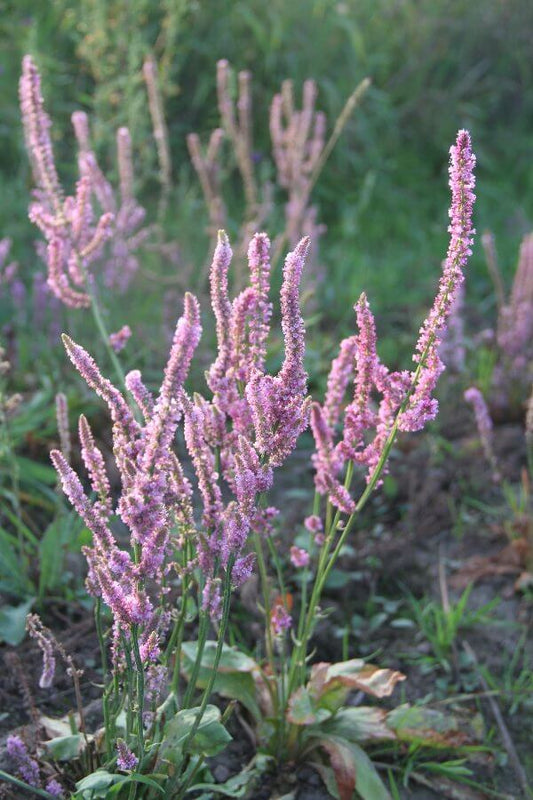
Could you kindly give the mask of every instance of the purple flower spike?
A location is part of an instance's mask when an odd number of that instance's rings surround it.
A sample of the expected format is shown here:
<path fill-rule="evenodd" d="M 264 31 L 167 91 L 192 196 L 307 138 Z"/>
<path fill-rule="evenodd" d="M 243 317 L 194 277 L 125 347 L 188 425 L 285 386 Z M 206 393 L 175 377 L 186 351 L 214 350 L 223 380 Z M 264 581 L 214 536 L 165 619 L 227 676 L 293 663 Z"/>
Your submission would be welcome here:
<path fill-rule="evenodd" d="M 27 746 L 19 736 L 12 735 L 7 738 L 6 746 L 7 752 L 12 761 L 19 776 L 31 786 L 40 787 L 40 781 L 39 768 L 37 763 L 29 754 Z"/>
<path fill-rule="evenodd" d="M 62 787 L 56 779 L 50 779 L 46 784 L 46 791 L 54 797 L 60 800 L 65 797 L 64 792 Z"/>
<path fill-rule="evenodd" d="M 134 771 L 138 764 L 138 759 L 127 746 L 125 740 L 118 738 L 116 744 L 118 753 L 117 764 L 118 768 L 125 771 Z"/>
<path fill-rule="evenodd" d="M 438 408 L 437 400 L 430 398 L 437 381 L 444 368 L 438 352 L 453 304 L 464 278 L 463 273 L 470 255 L 475 231 L 472 225 L 472 215 L 475 196 L 473 191 L 475 184 L 474 171 L 475 157 L 472 153 L 470 135 L 466 130 L 460 130 L 455 144 L 450 151 L 450 166 L 449 170 L 452 199 L 449 215 L 451 220 L 449 225 L 450 241 L 438 292 L 431 310 L 421 328 L 414 358 L 420 365 L 412 376 L 416 385 L 407 407 L 399 419 L 399 429 L 406 431 L 420 430 L 427 422 L 435 418 Z"/>
<path fill-rule="evenodd" d="M 323 409 L 326 420 L 329 426 L 334 429 L 340 418 L 342 410 L 342 403 L 349 383 L 354 373 L 357 348 L 357 336 L 352 336 L 343 340 L 340 345 L 339 354 L 334 360 L 328 377 L 327 388 Z"/>
<path fill-rule="evenodd" d="M 211 295 L 211 302 L 216 321 L 216 331 L 218 346 L 218 352 L 217 359 L 211 367 L 209 373 L 209 386 L 214 393 L 217 389 L 220 381 L 224 376 L 229 366 L 230 350 L 230 328 L 231 306 L 228 293 L 228 269 L 231 262 L 232 252 L 228 237 L 221 229 L 218 233 L 218 240 L 214 254 L 210 273 Z"/>
<path fill-rule="evenodd" d="M 282 326 L 285 344 L 285 358 L 278 377 L 285 397 L 305 396 L 307 388 L 307 375 L 303 365 L 305 350 L 305 329 L 300 307 L 299 289 L 306 257 L 309 251 L 310 241 L 308 237 L 304 237 L 298 244 L 293 252 L 289 253 L 285 261 L 283 285 L 281 291 L 281 304 Z"/>
<path fill-rule="evenodd" d="M 112 509 L 109 480 L 106 471 L 104 459 L 100 449 L 96 446 L 92 432 L 88 422 L 85 416 L 81 415 L 79 419 L 79 437 L 81 445 L 81 455 L 90 477 L 93 490 L 98 496 L 100 504 L 99 507 L 106 516 L 110 514 Z"/>
<path fill-rule="evenodd" d="M 487 460 L 491 465 L 493 469 L 493 479 L 496 483 L 501 479 L 493 447 L 493 424 L 489 410 L 481 392 L 475 387 L 471 387 L 465 391 L 464 396 L 465 400 L 472 406 L 481 443 Z"/>

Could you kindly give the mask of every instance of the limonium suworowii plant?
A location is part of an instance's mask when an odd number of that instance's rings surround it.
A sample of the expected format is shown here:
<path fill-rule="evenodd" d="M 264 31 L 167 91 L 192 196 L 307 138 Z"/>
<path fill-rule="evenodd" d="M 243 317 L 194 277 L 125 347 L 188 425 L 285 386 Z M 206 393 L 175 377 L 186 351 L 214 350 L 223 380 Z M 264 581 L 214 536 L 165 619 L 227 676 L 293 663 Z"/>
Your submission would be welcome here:
<path fill-rule="evenodd" d="M 376 697 L 388 696 L 404 675 L 354 659 L 335 665 L 320 663 L 309 669 L 311 640 L 319 614 L 324 586 L 361 509 L 381 480 L 397 431 L 418 431 L 438 414 L 433 392 L 443 366 L 438 352 L 471 248 L 474 158 L 468 132 L 460 131 L 450 157 L 450 242 L 437 297 L 421 329 L 411 371 L 392 372 L 378 359 L 376 325 L 364 293 L 355 305 L 357 332 L 343 341 L 331 369 L 323 404 L 308 397 L 305 364 L 305 329 L 300 304 L 300 286 L 310 243 L 304 236 L 285 259 L 280 302 L 285 357 L 276 375 L 266 371 L 267 343 L 271 322 L 269 237 L 256 233 L 248 247 L 249 284 L 231 299 L 228 275 L 233 255 L 228 237 L 220 230 L 210 269 L 211 302 L 216 324 L 217 356 L 206 373 L 207 395 L 190 394 L 185 384 L 201 334 L 199 302 L 187 292 L 158 395 L 151 394 L 137 369 L 126 375 L 125 386 L 138 407 L 136 416 L 123 393 L 104 377 L 90 354 L 66 335 L 62 338 L 69 358 L 86 382 L 106 402 L 113 424 L 113 452 L 120 479 L 118 499 L 111 489 L 103 454 L 84 415 L 78 424 L 81 453 L 91 485 L 91 495 L 60 450 L 51 454 L 65 493 L 92 533 L 92 543 L 83 549 L 88 562 L 87 589 L 94 599 L 104 667 L 104 729 L 89 745 L 102 766 L 97 773 L 100 787 L 131 778 L 128 797 L 135 797 L 140 778 L 162 788 L 167 798 L 181 798 L 202 773 L 203 758 L 220 750 L 230 738 L 220 722 L 220 711 L 208 702 L 213 689 L 223 696 L 238 696 L 257 723 L 260 750 L 279 761 L 316 753 L 342 800 L 350 800 L 356 788 L 363 797 L 388 796 L 379 777 L 360 747 L 361 741 L 408 737 L 409 720 L 374 708 L 343 709 L 347 693 L 354 688 Z M 310 535 L 309 547 L 290 546 L 291 566 L 302 575 L 299 608 L 293 608 L 284 584 L 282 560 L 273 534 L 277 510 L 267 502 L 276 469 L 284 464 L 309 424 L 314 437 L 315 496 L 311 513 L 303 522 Z M 264 660 L 257 662 L 224 644 L 233 593 L 256 571 L 259 575 L 265 626 Z M 185 642 L 186 622 L 198 607 L 197 642 Z M 280 592 L 272 598 L 267 553 L 276 566 Z M 187 452 L 187 463 L 175 452 L 174 439 L 181 428 Z M 354 491 L 354 473 L 361 468 L 366 485 L 358 497 Z M 92 786 L 91 774 L 77 784 L 79 792 Z M 234 673 L 240 680 L 226 682 L 223 676 Z M 107 649 L 106 619 L 112 628 Z M 127 534 L 116 528 L 120 517 Z"/>

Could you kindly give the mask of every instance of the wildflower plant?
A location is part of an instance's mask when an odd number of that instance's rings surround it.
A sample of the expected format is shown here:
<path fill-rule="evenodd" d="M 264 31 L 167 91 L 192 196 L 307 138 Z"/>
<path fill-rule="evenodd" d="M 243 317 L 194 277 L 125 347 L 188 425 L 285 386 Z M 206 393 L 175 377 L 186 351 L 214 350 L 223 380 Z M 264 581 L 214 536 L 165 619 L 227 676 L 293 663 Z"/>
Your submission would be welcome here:
<path fill-rule="evenodd" d="M 233 255 L 228 235 L 220 229 L 210 268 L 211 304 L 216 324 L 217 356 L 206 372 L 207 391 L 202 395 L 188 392 L 187 379 L 202 333 L 200 306 L 196 296 L 186 292 L 159 392 L 153 395 L 136 369 L 123 378 L 127 395 L 104 376 L 87 349 L 63 334 L 67 356 L 88 385 L 106 403 L 113 426 L 113 454 L 121 485 L 112 487 L 104 458 L 85 415 L 79 418 L 79 439 L 90 491 L 61 450 L 50 453 L 66 496 L 93 536 L 83 551 L 88 565 L 86 589 L 93 598 L 103 666 L 103 728 L 91 734 L 80 728 L 73 757 L 85 766 L 72 797 L 183 797 L 193 785 L 216 792 L 203 759 L 222 750 L 231 738 L 218 707 L 209 703 L 212 693 L 239 700 L 256 724 L 261 769 L 268 763 L 311 759 L 336 797 L 347 800 L 357 791 L 363 798 L 387 798 L 388 792 L 361 745 L 378 740 L 420 740 L 444 720 L 405 706 L 387 712 L 374 706 L 346 707 L 346 698 L 353 688 L 377 699 L 391 694 L 403 674 L 358 660 L 309 665 L 325 584 L 362 510 L 383 477 L 397 432 L 419 431 L 439 410 L 432 393 L 443 367 L 438 351 L 472 245 L 473 170 L 475 162 L 468 132 L 460 131 L 450 154 L 450 243 L 437 296 L 418 338 L 412 371 L 390 371 L 378 358 L 376 324 L 364 293 L 355 305 L 356 332 L 341 343 L 329 375 L 324 402 L 309 397 L 305 364 L 305 328 L 299 291 L 311 243 L 307 235 L 297 241 L 285 259 L 279 302 L 285 356 L 276 374 L 267 372 L 266 357 L 273 309 L 270 297 L 271 245 L 266 233 L 255 233 L 248 244 L 248 284 L 231 299 L 229 273 Z M 95 180 L 82 175 L 75 197 L 64 201 L 49 149 L 48 122 L 39 99 L 38 76 L 30 59 L 25 61 L 23 87 L 27 132 L 39 188 L 38 208 L 31 211 L 49 238 L 50 279 L 60 294 L 80 306 L 91 303 L 86 267 L 105 239 L 112 236 L 110 210 L 93 224 L 86 201 Z M 290 563 L 302 578 L 298 607 L 291 607 L 275 536 L 277 509 L 268 503 L 276 472 L 295 449 L 300 435 L 310 425 L 314 440 L 315 498 L 304 524 L 310 535 L 309 548 L 290 546 Z M 256 572 L 260 578 L 265 650 L 257 660 L 225 644 L 233 593 Z M 53 651 L 43 626 L 32 616 L 31 629 L 45 653 L 45 683 L 52 679 Z M 191 619 L 197 624 L 196 641 L 186 641 Z M 271 561 L 279 584 L 274 596 L 271 591 Z M 357 494 L 355 476 L 361 471 L 365 487 Z M 66 742 L 48 743 L 52 758 Z M 184 445 L 179 453 L 174 445 L 178 433 Z M 117 334 L 116 345 L 127 338 L 128 331 Z M 67 769 L 64 788 L 73 786 Z M 63 398 L 57 404 L 65 420 Z"/>

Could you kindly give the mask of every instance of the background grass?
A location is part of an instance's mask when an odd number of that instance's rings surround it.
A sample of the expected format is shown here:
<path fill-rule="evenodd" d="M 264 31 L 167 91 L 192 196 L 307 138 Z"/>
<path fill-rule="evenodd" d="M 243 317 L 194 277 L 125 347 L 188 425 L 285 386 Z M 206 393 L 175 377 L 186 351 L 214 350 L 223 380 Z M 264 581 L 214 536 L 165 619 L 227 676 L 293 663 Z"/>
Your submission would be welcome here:
<path fill-rule="evenodd" d="M 255 145 L 259 161 L 269 153 L 268 104 L 283 79 L 290 77 L 298 89 L 306 77 L 314 77 L 319 87 L 318 106 L 327 112 L 330 127 L 356 84 L 367 74 L 374 84 L 346 128 L 315 190 L 314 198 L 328 227 L 320 255 L 328 273 L 319 293 L 322 329 L 352 326 L 351 304 L 365 288 L 378 315 L 385 357 L 397 358 L 405 338 L 409 342 L 432 297 L 447 242 L 447 152 L 459 127 L 470 128 L 478 160 L 476 227 L 495 231 L 505 276 L 513 273 L 520 236 L 530 228 L 533 188 L 530 153 L 533 124 L 533 70 L 529 33 L 533 26 L 533 5 L 527 0 L 485 0 L 481 5 L 462 0 L 361 0 L 349 2 L 306 0 L 259 2 L 255 0 L 157 0 L 54 0 L 48 3 L 0 2 L 0 31 L 3 39 L 0 81 L 0 164 L 4 187 L 0 200 L 0 235 L 11 235 L 26 283 L 38 265 L 33 249 L 34 232 L 25 217 L 31 180 L 23 148 L 17 100 L 17 85 L 22 55 L 31 51 L 41 68 L 46 103 L 53 120 L 57 160 L 67 185 L 76 177 L 70 113 L 81 106 L 90 112 L 98 154 L 113 172 L 114 130 L 123 123 L 130 126 L 136 151 L 139 189 L 149 212 L 156 213 L 157 169 L 141 72 L 143 56 L 153 51 L 160 65 L 174 167 L 174 189 L 166 222 L 169 237 L 177 238 L 193 274 L 206 257 L 205 214 L 186 150 L 185 137 L 191 130 L 205 135 L 218 124 L 215 85 L 216 60 L 227 57 L 235 69 L 250 69 L 253 74 Z M 163 287 L 140 278 L 116 320 L 146 332 L 161 306 Z M 477 243 L 468 281 L 468 298 L 477 305 L 492 292 Z M 234 173 L 227 174 L 226 188 L 237 218 L 240 206 Z M 149 269 L 169 279 L 169 264 L 151 259 Z M 150 338 L 158 337 L 161 330 L 150 327 Z"/>

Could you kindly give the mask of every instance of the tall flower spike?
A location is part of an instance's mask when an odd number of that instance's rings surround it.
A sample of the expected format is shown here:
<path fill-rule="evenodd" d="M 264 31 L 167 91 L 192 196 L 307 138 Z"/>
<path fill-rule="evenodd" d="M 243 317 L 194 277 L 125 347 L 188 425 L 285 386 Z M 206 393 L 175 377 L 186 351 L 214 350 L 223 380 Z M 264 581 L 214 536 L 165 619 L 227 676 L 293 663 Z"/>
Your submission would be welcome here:
<path fill-rule="evenodd" d="M 216 331 L 218 347 L 218 355 L 209 372 L 209 385 L 212 391 L 216 391 L 219 382 L 224 376 L 229 365 L 230 351 L 230 328 L 231 306 L 228 291 L 228 269 L 231 262 L 232 252 L 228 238 L 225 232 L 221 230 L 218 234 L 218 241 L 214 253 L 210 272 L 211 302 L 216 321 Z"/>
<path fill-rule="evenodd" d="M 100 511 L 99 507 L 92 504 L 89 500 L 76 473 L 66 461 L 63 455 L 58 450 L 54 450 L 49 454 L 53 464 L 61 479 L 63 491 L 79 515 L 93 534 L 95 544 L 100 551 L 108 554 L 115 546 L 115 541 Z"/>
<path fill-rule="evenodd" d="M 170 445 L 176 429 L 178 414 L 182 412 L 178 399 L 181 395 L 184 383 L 187 376 L 194 352 L 199 342 L 201 334 L 200 311 L 197 299 L 191 293 L 186 293 L 184 301 L 184 314 L 178 321 L 168 361 L 165 368 L 164 379 L 152 418 L 147 426 L 145 450 L 143 460 L 143 469 L 148 470 L 160 460 L 164 459 Z"/>
<path fill-rule="evenodd" d="M 359 333 L 356 337 L 356 372 L 353 401 L 346 407 L 342 448 L 346 458 L 355 459 L 357 453 L 364 444 L 364 432 L 373 427 L 376 421 L 376 416 L 371 407 L 371 394 L 379 364 L 376 349 L 376 331 L 374 318 L 369 306 L 366 295 L 362 293 L 355 307 Z"/>
<path fill-rule="evenodd" d="M 57 426 L 59 435 L 61 450 L 67 462 L 70 462 L 71 454 L 71 445 L 69 425 L 67 398 L 64 393 L 58 393 L 56 396 L 56 412 Z"/>
<path fill-rule="evenodd" d="M 351 336 L 341 342 L 338 356 L 333 360 L 327 383 L 327 389 L 323 407 L 324 416 L 330 428 L 334 429 L 340 419 L 343 400 L 349 383 L 355 368 L 355 359 L 357 351 L 357 336 Z"/>
<path fill-rule="evenodd" d="M 444 368 L 438 355 L 438 351 L 450 312 L 459 287 L 465 278 L 463 272 L 470 255 L 475 231 L 472 224 L 475 179 L 474 175 L 475 157 L 472 152 L 470 134 L 465 130 L 459 130 L 456 143 L 450 150 L 449 182 L 452 195 L 449 231 L 450 241 L 438 292 L 431 310 L 421 328 L 414 359 L 419 365 L 413 376 L 414 390 L 404 412 L 400 415 L 398 425 L 400 430 L 413 431 L 421 429 L 426 422 L 434 418 L 438 409 L 438 403 L 430 398 L 438 378 Z"/>
<path fill-rule="evenodd" d="M 281 291 L 281 305 L 282 325 L 285 347 L 285 358 L 279 374 L 279 380 L 287 397 L 304 396 L 307 388 L 307 374 L 304 369 L 305 339 L 305 329 L 300 307 L 299 289 L 306 257 L 309 250 L 310 242 L 309 237 L 304 237 L 287 257 L 285 262 L 283 276 L 283 283 Z"/>
<path fill-rule="evenodd" d="M 474 413 L 477 427 L 484 453 L 486 458 L 493 470 L 493 479 L 496 483 L 501 479 L 493 446 L 493 425 L 488 408 L 481 392 L 475 387 L 471 387 L 464 392 L 465 400 L 472 406 Z"/>
<path fill-rule="evenodd" d="M 102 376 L 96 363 L 83 347 L 77 344 L 64 333 L 62 339 L 70 360 L 87 383 L 108 405 L 113 421 L 122 426 L 131 439 L 139 434 L 139 426 L 121 393 L 112 385 L 110 381 Z"/>
<path fill-rule="evenodd" d="M 96 446 L 92 432 L 88 422 L 85 416 L 81 415 L 79 419 L 79 437 L 81 445 L 81 452 L 83 460 L 90 477 L 92 487 L 99 499 L 100 507 L 106 515 L 110 514 L 112 509 L 110 493 L 110 486 L 108 477 L 106 471 L 104 459 L 100 449 Z"/>
<path fill-rule="evenodd" d="M 62 193 L 55 166 L 50 135 L 51 122 L 44 108 L 44 103 L 41 91 L 41 79 L 34 61 L 31 56 L 27 55 L 23 58 L 22 67 L 22 74 L 19 87 L 20 102 L 26 143 L 32 162 L 35 178 L 39 188 L 43 189 L 53 201 L 56 212 L 60 209 Z"/>

